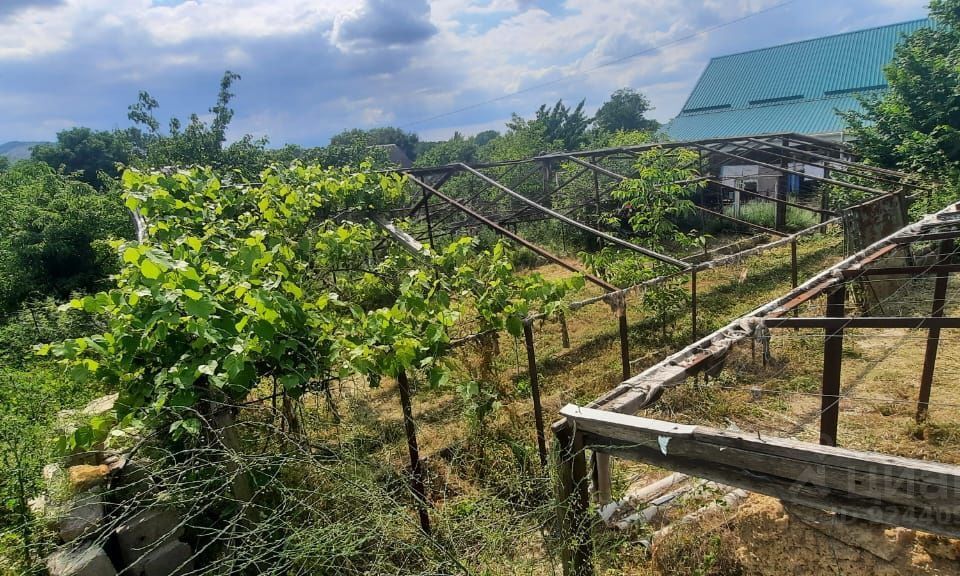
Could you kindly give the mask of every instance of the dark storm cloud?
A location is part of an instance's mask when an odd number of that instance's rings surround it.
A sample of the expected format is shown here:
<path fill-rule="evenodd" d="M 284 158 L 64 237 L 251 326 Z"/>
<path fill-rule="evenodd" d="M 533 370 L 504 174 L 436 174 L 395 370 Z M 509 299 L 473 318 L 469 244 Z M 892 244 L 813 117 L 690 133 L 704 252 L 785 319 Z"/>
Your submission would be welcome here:
<path fill-rule="evenodd" d="M 28 8 L 50 8 L 65 4 L 64 0 L 2 0 L 0 3 L 0 20 L 15 13 Z"/>
<path fill-rule="evenodd" d="M 423 43 L 437 33 L 437 29 L 430 21 L 430 8 L 426 0 L 399 2 L 392 0 L 367 0 L 360 12 L 343 18 L 335 28 L 335 41 L 338 45 L 360 50 L 383 47 L 407 46 Z"/>

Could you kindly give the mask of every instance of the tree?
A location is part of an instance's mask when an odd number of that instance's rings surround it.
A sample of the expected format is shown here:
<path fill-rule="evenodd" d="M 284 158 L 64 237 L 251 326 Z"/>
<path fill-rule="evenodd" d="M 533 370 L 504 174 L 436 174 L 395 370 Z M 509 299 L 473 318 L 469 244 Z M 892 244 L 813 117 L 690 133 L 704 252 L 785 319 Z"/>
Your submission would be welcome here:
<path fill-rule="evenodd" d="M 81 181 L 96 187 L 102 187 L 106 185 L 102 175 L 112 178 L 117 177 L 117 164 L 128 164 L 134 155 L 128 133 L 119 130 L 107 131 L 97 131 L 84 127 L 78 127 L 60 131 L 57 135 L 57 143 L 37 145 L 32 151 L 32 159 L 43 162 L 55 169 L 76 175 Z"/>
<path fill-rule="evenodd" d="M 630 88 L 622 88 L 612 93 L 609 100 L 603 104 L 597 112 L 594 121 L 597 128 L 606 132 L 627 131 L 656 131 L 659 127 L 659 122 L 645 117 L 645 113 L 652 110 L 649 100 L 641 93 Z"/>
<path fill-rule="evenodd" d="M 539 127 L 542 131 L 543 137 L 552 149 L 577 150 L 588 140 L 587 129 L 592 121 L 583 111 L 585 101 L 583 100 L 573 109 L 566 106 L 560 99 L 554 106 L 549 107 L 545 104 L 540 106 L 533 120 L 527 120 L 515 114 L 507 124 L 507 128 L 512 132 L 521 132 Z"/>
<path fill-rule="evenodd" d="M 477 134 L 473 137 L 475 144 L 479 147 L 485 145 L 496 138 L 500 136 L 499 132 L 495 130 L 487 130 Z"/>
<path fill-rule="evenodd" d="M 113 237 L 129 237 L 132 233 L 131 220 L 118 195 L 112 192 L 100 192 L 88 185 L 58 173 L 48 166 L 37 162 L 21 162 L 0 175 L 0 227 L 4 232 L 0 237 L 0 308 L 10 309 L 33 293 L 54 294 L 62 298 L 74 291 L 95 288 L 116 268 L 116 253 L 110 250 L 104 240 Z"/>
<path fill-rule="evenodd" d="M 460 132 L 456 132 L 450 140 L 435 143 L 418 157 L 415 165 L 428 167 L 460 162 L 470 163 L 475 161 L 478 149 L 475 138 L 465 138 Z"/>
<path fill-rule="evenodd" d="M 856 141 L 856 147 L 866 159 L 881 165 L 929 174 L 935 177 L 956 179 L 960 170 L 960 0 L 931 0 L 929 13 L 937 25 L 916 31 L 898 44 L 893 61 L 885 69 L 889 90 L 880 98 L 862 98 L 863 111 L 844 114 Z"/>
<path fill-rule="evenodd" d="M 419 139 L 418 135 L 395 127 L 381 127 L 369 130 L 355 129 L 346 130 L 332 137 L 329 143 L 333 146 L 346 146 L 361 140 L 365 141 L 368 146 L 373 146 L 393 144 L 399 147 L 412 160 L 416 160 L 417 156 Z"/>
<path fill-rule="evenodd" d="M 144 90 L 139 93 L 137 102 L 128 107 L 128 117 L 134 125 L 128 132 L 139 165 L 149 167 L 196 165 L 206 165 L 224 169 L 238 169 L 245 177 L 254 177 L 270 162 L 266 149 L 267 139 L 246 135 L 225 148 L 226 134 L 235 112 L 229 105 L 235 96 L 231 89 L 235 82 L 241 79 L 240 75 L 227 69 L 221 79 L 216 103 L 208 111 L 214 116 L 208 125 L 196 113 L 191 114 L 185 127 L 177 117 L 170 117 L 167 134 L 162 133 L 154 112 L 159 108 L 159 102 Z"/>

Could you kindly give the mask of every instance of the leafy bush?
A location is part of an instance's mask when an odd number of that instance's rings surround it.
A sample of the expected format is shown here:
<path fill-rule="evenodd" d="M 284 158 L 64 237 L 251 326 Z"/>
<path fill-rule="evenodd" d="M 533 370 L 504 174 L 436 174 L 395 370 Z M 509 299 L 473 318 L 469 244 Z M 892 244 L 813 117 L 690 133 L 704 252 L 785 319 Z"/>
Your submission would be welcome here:
<path fill-rule="evenodd" d="M 31 294 L 54 295 L 62 298 L 77 290 L 88 290 L 102 285 L 109 274 L 116 270 L 116 253 L 109 248 L 106 240 L 113 237 L 129 237 L 132 233 L 132 222 L 118 195 L 111 192 L 99 192 L 87 185 L 57 173 L 42 163 L 21 162 L 0 174 L 0 261 L 0 310 L 11 310 Z"/>
<path fill-rule="evenodd" d="M 102 392 L 100 388 L 78 385 L 64 378 L 56 368 L 48 364 L 38 364 L 26 369 L 0 368 L 0 540 L 6 540 L 8 561 L 12 558 L 19 567 L 16 572 L 22 573 L 37 560 L 44 543 L 36 538 L 36 530 L 28 508 L 28 501 L 39 494 L 42 487 L 41 471 L 44 465 L 55 460 L 57 455 L 54 441 L 58 425 L 58 411 L 79 407 Z M 0 554 L 4 553 L 0 544 Z"/>

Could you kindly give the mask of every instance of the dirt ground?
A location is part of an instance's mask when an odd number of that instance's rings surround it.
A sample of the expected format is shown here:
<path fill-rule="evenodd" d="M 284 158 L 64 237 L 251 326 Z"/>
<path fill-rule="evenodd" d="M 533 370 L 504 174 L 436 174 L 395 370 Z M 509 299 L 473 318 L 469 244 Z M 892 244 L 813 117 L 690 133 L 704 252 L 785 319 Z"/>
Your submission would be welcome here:
<path fill-rule="evenodd" d="M 785 505 L 774 498 L 753 494 L 737 509 L 687 529 L 676 531 L 654 545 L 652 556 L 657 569 L 664 574 L 686 574 L 699 572 L 706 574 L 740 574 L 756 576 L 808 575 L 885 576 L 954 575 L 960 570 L 960 542 L 902 528 L 888 527 L 801 507 Z"/>

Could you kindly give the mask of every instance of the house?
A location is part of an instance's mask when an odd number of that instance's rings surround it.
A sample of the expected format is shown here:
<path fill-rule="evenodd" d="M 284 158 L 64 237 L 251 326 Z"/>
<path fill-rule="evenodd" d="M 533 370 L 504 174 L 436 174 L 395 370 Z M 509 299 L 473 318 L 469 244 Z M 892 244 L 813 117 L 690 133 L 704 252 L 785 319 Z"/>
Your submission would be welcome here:
<path fill-rule="evenodd" d="M 878 94 L 887 89 L 884 68 L 893 58 L 895 47 L 904 35 L 932 25 L 932 20 L 922 19 L 807 40 L 713 58 L 708 64 L 679 114 L 663 128 L 670 138 L 676 141 L 778 133 L 797 133 L 838 141 L 843 141 L 843 122 L 836 112 L 861 109 L 856 96 Z"/>
<path fill-rule="evenodd" d="M 399 166 L 402 168 L 408 168 L 412 166 L 413 162 L 404 151 L 404 150 L 397 145 L 392 143 L 390 144 L 383 144 L 370 146 L 373 148 L 384 149 L 390 162 Z"/>
<path fill-rule="evenodd" d="M 844 122 L 837 112 L 861 110 L 858 96 L 880 95 L 888 88 L 883 68 L 893 59 L 896 46 L 905 35 L 934 24 L 928 18 L 812 39 L 713 58 L 708 64 L 679 114 L 664 127 L 664 132 L 674 141 L 685 141 L 791 133 L 836 142 L 844 142 Z M 771 164 L 780 164 L 783 149 L 754 147 L 747 151 L 733 144 L 728 151 L 736 151 L 741 161 L 715 155 L 704 160 L 712 173 L 718 174 L 725 186 L 782 198 L 799 194 L 812 188 L 809 178 L 775 169 Z M 817 178 L 826 176 L 823 168 L 788 161 L 784 166 L 794 171 Z M 721 196 L 739 206 L 739 196 L 728 188 Z"/>

